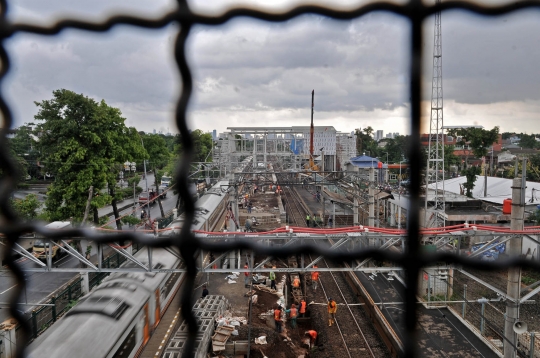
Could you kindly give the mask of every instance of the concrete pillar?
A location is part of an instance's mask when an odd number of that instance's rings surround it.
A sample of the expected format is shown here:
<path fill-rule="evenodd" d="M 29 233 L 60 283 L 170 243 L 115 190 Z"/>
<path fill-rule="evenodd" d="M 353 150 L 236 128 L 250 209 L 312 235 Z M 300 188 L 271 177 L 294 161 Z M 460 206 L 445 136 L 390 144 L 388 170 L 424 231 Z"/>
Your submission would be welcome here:
<path fill-rule="evenodd" d="M 515 350 L 512 344 L 516 345 L 517 339 L 516 334 L 512 328 L 519 317 L 519 304 L 507 299 L 506 304 L 505 337 L 509 340 L 504 342 L 504 358 L 511 358 L 516 357 Z M 516 231 L 523 230 L 524 226 L 524 207 L 521 203 L 522 199 L 522 178 L 514 178 L 512 187 L 511 230 Z M 513 267 L 508 269 L 507 294 L 510 298 L 520 299 L 521 267 Z M 518 258 L 522 253 L 522 235 L 508 241 L 506 248 L 509 258 Z"/>
<path fill-rule="evenodd" d="M 0 345 L 0 357 L 5 358 L 16 358 L 16 325 L 15 320 L 9 319 L 3 322 L 2 321 L 3 328 L 0 332 L 0 340 L 2 341 Z"/>
<path fill-rule="evenodd" d="M 357 226 L 360 225 L 359 220 L 359 210 L 358 208 L 359 206 L 357 197 L 355 195 L 354 199 L 353 208 L 353 225 Z"/>
<path fill-rule="evenodd" d="M 257 139 L 256 135 L 254 135 L 253 140 L 253 170 L 254 172 L 257 167 Z M 253 173 L 253 179 L 257 178 L 256 177 L 255 173 L 254 175 Z"/>
<path fill-rule="evenodd" d="M 263 152 L 264 160 L 263 158 L 264 163 L 265 171 L 267 167 L 267 135 L 265 132 L 264 137 L 264 145 Z"/>
<path fill-rule="evenodd" d="M 374 185 L 375 187 L 374 176 L 374 168 L 370 168 L 369 177 L 369 181 L 370 181 L 368 193 L 369 201 L 369 208 L 368 213 L 369 217 L 368 222 L 368 226 L 373 227 L 375 226 L 375 195 L 375 190 Z"/>
<path fill-rule="evenodd" d="M 89 281 L 89 277 L 88 272 L 82 272 L 81 271 L 80 276 L 82 279 L 81 286 L 81 290 L 84 296 L 90 292 Z"/>

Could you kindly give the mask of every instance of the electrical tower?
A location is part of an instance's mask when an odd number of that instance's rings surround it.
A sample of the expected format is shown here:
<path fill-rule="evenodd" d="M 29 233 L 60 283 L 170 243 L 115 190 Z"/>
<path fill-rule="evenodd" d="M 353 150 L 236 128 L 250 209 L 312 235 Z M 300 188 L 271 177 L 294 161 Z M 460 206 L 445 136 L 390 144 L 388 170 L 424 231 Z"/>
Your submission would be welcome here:
<path fill-rule="evenodd" d="M 435 15 L 434 45 L 433 54 L 433 68 L 431 102 L 430 129 L 428 140 L 428 158 L 426 174 L 426 191 L 425 210 L 426 214 L 425 227 L 440 227 L 445 226 L 444 166 L 444 145 L 443 122 L 443 99 L 442 76 L 442 42 L 441 19 L 441 13 L 439 10 Z M 440 0 L 436 0 L 436 5 L 440 5 Z M 432 189 L 432 195 L 428 189 Z"/>

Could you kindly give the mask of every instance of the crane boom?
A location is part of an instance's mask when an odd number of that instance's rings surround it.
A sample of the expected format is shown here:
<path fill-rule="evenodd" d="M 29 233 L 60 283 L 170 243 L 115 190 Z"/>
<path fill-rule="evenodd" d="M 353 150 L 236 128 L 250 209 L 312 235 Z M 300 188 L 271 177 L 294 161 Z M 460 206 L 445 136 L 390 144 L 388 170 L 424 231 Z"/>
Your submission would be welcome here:
<path fill-rule="evenodd" d="M 314 168 L 314 161 L 313 157 L 314 151 L 314 126 L 313 122 L 314 106 L 314 90 L 312 90 L 312 98 L 311 117 L 310 136 L 310 160 L 309 165 L 310 163 L 310 168 Z"/>

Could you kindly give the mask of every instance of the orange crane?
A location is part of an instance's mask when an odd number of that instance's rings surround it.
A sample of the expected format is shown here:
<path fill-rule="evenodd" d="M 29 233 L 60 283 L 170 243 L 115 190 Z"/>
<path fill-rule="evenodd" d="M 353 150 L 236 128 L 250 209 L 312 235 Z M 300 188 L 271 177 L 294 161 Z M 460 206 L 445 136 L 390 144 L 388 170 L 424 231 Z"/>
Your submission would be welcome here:
<path fill-rule="evenodd" d="M 312 90 L 312 98 L 311 117 L 310 138 L 310 152 L 309 163 L 305 165 L 305 169 L 310 169 L 313 171 L 317 171 L 319 170 L 317 165 L 315 165 L 313 157 L 314 149 L 314 126 L 313 122 L 314 106 L 314 90 Z"/>

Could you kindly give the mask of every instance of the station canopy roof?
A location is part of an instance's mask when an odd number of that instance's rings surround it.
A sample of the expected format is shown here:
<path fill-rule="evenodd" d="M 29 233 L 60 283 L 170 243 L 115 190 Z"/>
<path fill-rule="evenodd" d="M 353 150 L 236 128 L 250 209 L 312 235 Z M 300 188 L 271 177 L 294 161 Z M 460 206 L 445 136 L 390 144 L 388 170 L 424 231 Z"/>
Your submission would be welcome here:
<path fill-rule="evenodd" d="M 362 168 L 377 168 L 379 160 L 379 159 L 364 155 L 362 155 L 350 159 L 351 164 L 357 167 Z M 387 168 L 387 164 L 383 164 L 383 168 Z"/>
<path fill-rule="evenodd" d="M 485 178 L 484 176 L 477 175 L 476 178 L 475 185 L 472 191 L 473 198 L 502 205 L 505 199 L 512 199 L 512 179 L 492 177 L 487 177 L 487 196 L 484 196 Z M 526 205 L 540 205 L 540 183 L 527 181 L 526 183 L 525 198 Z M 466 181 L 466 176 L 459 177 L 445 180 L 444 185 L 445 191 L 460 194 L 461 192 L 461 187 Z M 429 186 L 430 190 L 435 188 L 435 184 L 430 184 Z"/>

